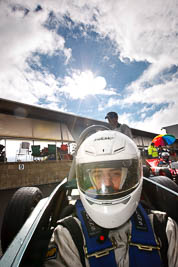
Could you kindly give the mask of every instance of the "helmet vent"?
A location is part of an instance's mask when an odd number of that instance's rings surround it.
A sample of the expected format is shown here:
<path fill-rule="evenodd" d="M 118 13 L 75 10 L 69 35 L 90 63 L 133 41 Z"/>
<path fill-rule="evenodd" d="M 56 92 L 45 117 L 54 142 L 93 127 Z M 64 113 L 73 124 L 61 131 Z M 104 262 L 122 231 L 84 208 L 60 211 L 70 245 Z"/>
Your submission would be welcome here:
<path fill-rule="evenodd" d="M 91 151 L 85 150 L 86 153 L 91 154 L 95 154 Z"/>
<path fill-rule="evenodd" d="M 114 150 L 114 152 L 117 152 L 124 149 L 124 145 L 123 147 L 121 147 L 117 149 Z"/>

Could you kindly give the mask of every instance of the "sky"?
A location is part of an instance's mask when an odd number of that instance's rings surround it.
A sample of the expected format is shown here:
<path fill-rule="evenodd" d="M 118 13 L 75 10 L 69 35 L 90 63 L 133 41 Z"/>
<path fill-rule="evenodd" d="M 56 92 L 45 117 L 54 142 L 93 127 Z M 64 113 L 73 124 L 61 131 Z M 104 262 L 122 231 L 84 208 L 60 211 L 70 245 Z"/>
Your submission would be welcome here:
<path fill-rule="evenodd" d="M 134 0 L 42 0 L 0 0 L 0 98 L 11 100 L 90 118 L 105 121 L 106 112 L 115 111 L 119 116 L 119 122 L 128 124 L 130 127 L 150 132 L 161 133 L 161 128 L 178 123 L 178 0 L 172 0 Z"/>

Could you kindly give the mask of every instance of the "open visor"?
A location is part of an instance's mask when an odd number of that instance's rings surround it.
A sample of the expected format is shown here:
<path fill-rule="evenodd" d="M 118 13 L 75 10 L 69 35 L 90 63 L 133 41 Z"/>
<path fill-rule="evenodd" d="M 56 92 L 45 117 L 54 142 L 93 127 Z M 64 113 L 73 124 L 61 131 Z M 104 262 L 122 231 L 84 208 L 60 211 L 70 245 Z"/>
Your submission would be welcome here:
<path fill-rule="evenodd" d="M 84 163 L 77 165 L 77 177 L 78 185 L 81 191 L 85 194 L 92 198 L 99 199 L 115 199 L 126 196 L 134 190 L 138 186 L 140 179 L 141 175 L 140 164 L 138 159 L 130 159 L 132 160 L 112 161 L 102 162 Z"/>

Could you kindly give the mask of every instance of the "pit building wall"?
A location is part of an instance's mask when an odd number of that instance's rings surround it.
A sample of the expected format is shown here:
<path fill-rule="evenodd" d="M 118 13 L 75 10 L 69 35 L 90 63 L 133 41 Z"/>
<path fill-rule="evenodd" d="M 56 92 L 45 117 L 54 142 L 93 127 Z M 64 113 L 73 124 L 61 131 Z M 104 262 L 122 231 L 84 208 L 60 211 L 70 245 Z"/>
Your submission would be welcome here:
<path fill-rule="evenodd" d="M 54 183 L 59 182 L 65 178 L 68 175 L 72 161 L 68 160 L 64 160 L 63 161 L 59 161 L 25 162 L 18 162 L 4 163 L 0 163 L 0 190 L 4 189 L 8 189 L 17 188 L 25 186 L 33 186 L 37 185 Z"/>

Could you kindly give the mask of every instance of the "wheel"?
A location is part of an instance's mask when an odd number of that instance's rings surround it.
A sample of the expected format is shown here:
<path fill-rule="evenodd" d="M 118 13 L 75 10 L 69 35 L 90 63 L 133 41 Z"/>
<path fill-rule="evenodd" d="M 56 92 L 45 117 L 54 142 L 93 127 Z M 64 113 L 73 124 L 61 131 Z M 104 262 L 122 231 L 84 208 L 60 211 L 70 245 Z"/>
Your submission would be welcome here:
<path fill-rule="evenodd" d="M 169 189 L 170 189 L 176 192 L 177 194 L 178 192 L 178 185 L 175 184 L 172 180 L 168 179 L 170 177 L 162 176 L 153 176 L 155 177 L 151 177 L 150 179 L 168 188 Z"/>
<path fill-rule="evenodd" d="M 173 180 L 178 186 L 178 174 L 176 174 L 176 175 L 173 179 Z"/>
<path fill-rule="evenodd" d="M 161 176 L 165 176 L 172 179 L 173 178 L 171 173 L 169 169 L 160 169 L 159 174 Z"/>
<path fill-rule="evenodd" d="M 178 221 L 178 212 L 177 214 L 178 206 L 178 199 L 176 193 L 178 193 L 178 185 L 169 178 L 165 176 L 155 176 L 148 178 L 151 182 L 151 180 L 163 186 L 168 189 L 168 190 L 165 189 L 159 186 L 154 185 L 154 184 L 148 181 L 144 180 L 143 187 L 143 197 L 147 202 L 151 209 L 162 211 L 167 213 L 167 215 L 174 219 L 177 223 Z M 175 192 L 175 194 L 171 193 L 169 189 Z"/>
<path fill-rule="evenodd" d="M 149 178 L 150 176 L 150 168 L 145 165 L 143 165 L 143 176 Z"/>
<path fill-rule="evenodd" d="M 24 223 L 29 216 L 32 211 L 38 203 L 43 197 L 42 193 L 40 189 L 36 187 L 22 187 L 16 191 L 10 200 L 5 211 L 1 230 L 1 242 L 2 252 L 4 253 L 7 248 Z"/>

